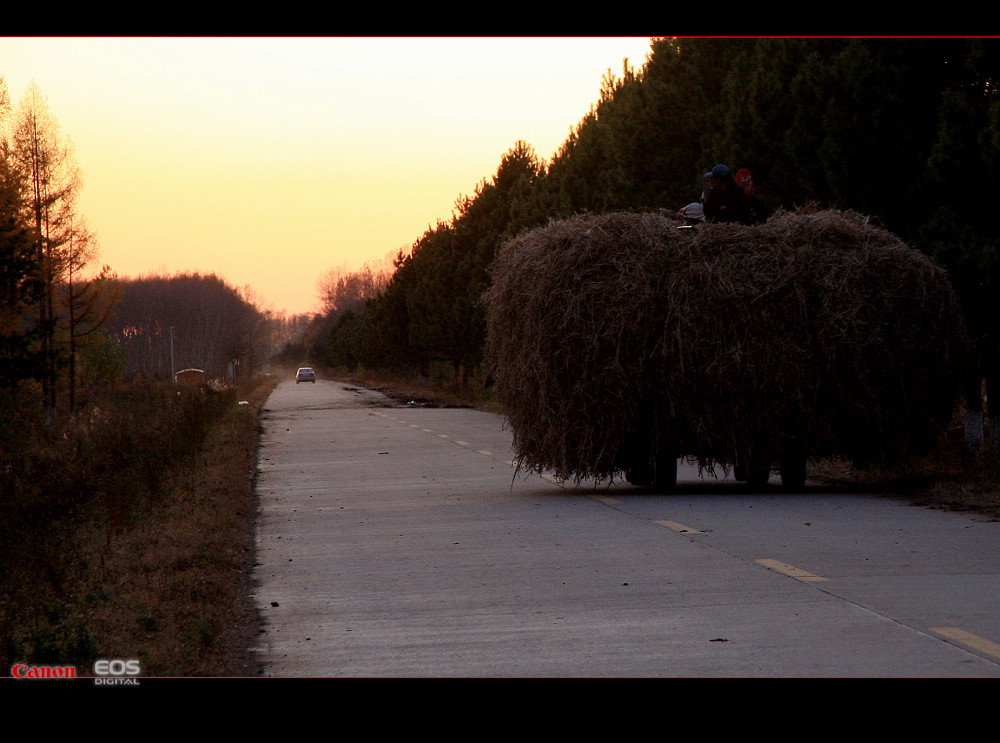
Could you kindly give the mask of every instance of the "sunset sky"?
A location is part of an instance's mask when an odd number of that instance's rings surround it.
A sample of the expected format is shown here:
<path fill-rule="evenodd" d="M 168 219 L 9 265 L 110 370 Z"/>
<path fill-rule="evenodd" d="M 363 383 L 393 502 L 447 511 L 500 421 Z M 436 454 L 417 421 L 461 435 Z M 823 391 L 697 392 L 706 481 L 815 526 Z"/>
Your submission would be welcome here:
<path fill-rule="evenodd" d="M 72 144 L 84 182 L 78 208 L 100 243 L 100 259 L 122 277 L 185 271 L 214 272 L 238 288 L 249 284 L 265 308 L 292 313 L 318 310 L 318 280 L 330 268 L 354 269 L 408 247 L 439 219 L 449 220 L 455 200 L 494 174 L 503 154 L 521 138 L 547 160 L 597 99 L 606 70 L 620 75 L 624 58 L 639 69 L 649 49 L 649 37 L 475 38 L 0 38 L 0 73 L 16 106 L 33 80 L 59 123 L 61 136 Z"/>

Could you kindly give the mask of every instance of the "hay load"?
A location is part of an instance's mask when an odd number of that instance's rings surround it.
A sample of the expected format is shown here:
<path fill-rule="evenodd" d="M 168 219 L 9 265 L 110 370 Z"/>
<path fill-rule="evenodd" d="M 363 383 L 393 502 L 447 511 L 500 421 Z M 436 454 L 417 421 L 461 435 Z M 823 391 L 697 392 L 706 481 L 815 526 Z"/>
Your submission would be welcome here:
<path fill-rule="evenodd" d="M 967 345 L 961 313 L 945 273 L 926 257 L 857 214 L 828 211 L 781 213 L 757 226 L 703 224 L 686 230 L 676 219 L 653 214 L 618 213 L 561 220 L 511 239 L 497 255 L 492 287 L 487 293 L 487 361 L 496 377 L 498 398 L 513 430 L 515 449 L 522 467 L 571 479 L 611 479 L 628 472 L 632 482 L 670 485 L 678 457 L 689 457 L 708 467 L 759 468 L 781 461 L 786 482 L 801 484 L 806 457 L 843 456 L 858 465 L 898 460 L 935 445 L 954 408 Z"/>

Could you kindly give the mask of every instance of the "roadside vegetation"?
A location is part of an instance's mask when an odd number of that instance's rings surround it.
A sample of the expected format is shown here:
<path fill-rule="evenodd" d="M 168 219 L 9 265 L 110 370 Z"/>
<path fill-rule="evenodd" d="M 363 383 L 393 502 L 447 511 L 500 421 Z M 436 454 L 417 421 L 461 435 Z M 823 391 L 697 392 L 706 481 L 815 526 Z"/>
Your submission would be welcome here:
<path fill-rule="evenodd" d="M 255 504 L 253 489 L 258 431 L 257 412 L 278 380 L 263 375 L 253 382 L 220 390 L 180 389 L 168 383 L 138 382 L 87 400 L 85 414 L 56 427 L 27 427 L 15 451 L 5 450 L 2 463 L 7 495 L 0 503 L 0 668 L 18 661 L 77 665 L 79 675 L 89 675 L 96 658 L 139 659 L 143 675 L 169 676 L 246 675 L 254 673 L 251 654 L 258 625 L 250 585 L 253 564 Z"/>
<path fill-rule="evenodd" d="M 855 491 L 904 497 L 915 505 L 945 510 L 974 512 L 993 519 L 1000 519 L 1000 447 L 997 443 L 998 433 L 987 429 L 984 440 L 975 445 L 969 443 L 961 410 L 956 410 L 954 420 L 948 430 L 942 432 L 938 445 L 929 452 L 908 458 L 891 466 L 871 466 L 860 468 L 843 459 L 824 459 L 812 461 L 809 466 L 810 477 L 815 482 L 848 487 Z"/>
<path fill-rule="evenodd" d="M 144 675 L 230 675 L 247 672 L 256 622 L 250 598 L 254 509 L 252 488 L 257 438 L 257 412 L 273 383 L 258 373 L 264 360 L 299 333 L 298 322 L 261 309 L 249 288 L 237 290 L 218 277 L 193 274 L 122 279 L 108 266 L 98 267 L 99 244 L 77 207 L 81 176 L 42 92 L 32 84 L 15 106 L 0 77 L 0 669 L 18 662 L 77 666 L 78 675 L 89 675 L 96 659 L 137 659 Z M 191 367 L 211 383 L 193 387 L 175 385 L 174 372 Z"/>

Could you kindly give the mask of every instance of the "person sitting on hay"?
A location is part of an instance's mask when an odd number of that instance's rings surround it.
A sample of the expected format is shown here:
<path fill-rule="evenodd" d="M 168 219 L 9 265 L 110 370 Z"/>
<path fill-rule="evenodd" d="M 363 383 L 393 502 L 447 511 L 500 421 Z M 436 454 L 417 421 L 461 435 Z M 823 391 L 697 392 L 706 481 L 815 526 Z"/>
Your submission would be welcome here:
<path fill-rule="evenodd" d="M 748 224 L 754 224 L 757 220 L 750 197 L 744 189 L 737 183 L 728 167 L 722 164 L 714 166 L 711 172 L 712 186 L 705 200 L 704 213 L 707 221 Z"/>

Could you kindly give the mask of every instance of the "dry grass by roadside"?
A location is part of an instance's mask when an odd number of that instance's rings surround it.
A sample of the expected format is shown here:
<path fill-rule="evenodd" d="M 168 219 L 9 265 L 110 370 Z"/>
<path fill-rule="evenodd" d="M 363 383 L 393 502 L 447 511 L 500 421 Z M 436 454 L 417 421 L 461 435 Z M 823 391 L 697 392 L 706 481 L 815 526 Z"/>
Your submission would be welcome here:
<path fill-rule="evenodd" d="M 864 492 L 904 498 L 918 506 L 943 510 L 972 512 L 1000 520 L 1000 451 L 984 450 L 973 456 L 967 452 L 964 444 L 950 444 L 935 453 L 894 469 L 878 469 L 858 470 L 846 462 L 835 460 L 821 460 L 810 463 L 810 476 L 814 481 L 854 488 Z"/>
<path fill-rule="evenodd" d="M 169 494 L 158 507 L 118 539 L 118 547 L 104 565 L 105 576 L 100 588 L 115 595 L 90 620 L 95 634 L 115 643 L 113 652 L 105 651 L 106 657 L 141 658 L 144 674 L 160 676 L 244 676 L 256 674 L 252 652 L 260 622 L 252 598 L 252 574 L 255 552 L 255 495 L 253 490 L 259 429 L 257 415 L 277 380 L 262 380 L 248 389 L 240 390 L 241 397 L 209 433 L 199 456 L 179 473 Z"/>
<path fill-rule="evenodd" d="M 200 429 L 196 444 L 175 445 L 186 429 L 154 419 L 161 402 L 148 409 L 148 426 L 128 440 L 133 450 L 141 447 L 144 436 L 153 438 L 145 459 L 161 449 L 167 462 L 156 474 L 135 452 L 122 452 L 111 471 L 99 460 L 92 461 L 59 501 L 73 506 L 55 524 L 23 517 L 23 509 L 5 511 L 6 525 L 16 522 L 24 541 L 37 545 L 37 554 L 25 554 L 12 540 L 7 542 L 0 603 L 3 660 L 77 665 L 79 675 L 90 675 L 94 659 L 139 659 L 143 676 L 231 676 L 255 674 L 252 651 L 259 626 L 251 585 L 254 556 L 255 498 L 253 490 L 258 434 L 258 410 L 278 380 L 264 377 L 248 385 L 208 396 L 194 405 Z M 123 476 L 121 468 L 128 462 L 141 465 Z M 89 437 L 81 437 L 77 448 L 91 444 Z M 38 501 L 39 493 L 28 493 L 26 502 Z"/>

